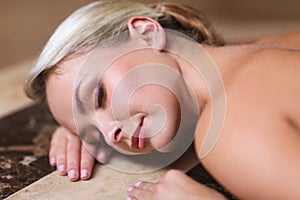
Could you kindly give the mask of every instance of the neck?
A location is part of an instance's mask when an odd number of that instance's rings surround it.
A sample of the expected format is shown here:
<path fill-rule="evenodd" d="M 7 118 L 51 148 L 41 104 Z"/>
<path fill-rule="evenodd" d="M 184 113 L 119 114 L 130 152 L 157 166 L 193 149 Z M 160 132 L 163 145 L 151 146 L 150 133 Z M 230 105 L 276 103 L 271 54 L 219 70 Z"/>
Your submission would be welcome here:
<path fill-rule="evenodd" d="M 254 48 L 247 48 L 247 45 L 242 45 L 219 47 L 214 47 L 202 45 L 197 47 L 189 52 L 191 52 L 188 61 L 181 58 L 177 57 L 176 60 L 182 74 L 189 83 L 193 89 L 195 94 L 197 98 L 197 102 L 201 109 L 215 96 L 216 97 L 226 90 L 226 89 L 233 77 L 236 73 L 238 69 L 239 65 L 242 61 Z"/>

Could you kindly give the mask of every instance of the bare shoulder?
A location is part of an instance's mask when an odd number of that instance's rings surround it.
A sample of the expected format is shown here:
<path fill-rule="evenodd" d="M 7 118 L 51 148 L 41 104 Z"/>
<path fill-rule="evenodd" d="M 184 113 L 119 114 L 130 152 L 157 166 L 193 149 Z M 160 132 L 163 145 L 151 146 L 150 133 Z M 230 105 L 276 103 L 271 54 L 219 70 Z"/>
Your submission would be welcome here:
<path fill-rule="evenodd" d="M 230 191 L 242 199 L 300 199 L 300 193 L 297 182 L 300 182 L 300 128 L 300 106 L 298 102 L 300 102 L 300 84 L 299 74 L 300 76 L 299 56 L 298 52 L 294 51 L 275 49 L 259 51 L 249 62 L 245 63 L 245 68 L 239 75 L 235 77 L 235 81 L 232 87 L 226 89 L 227 99 L 226 118 L 221 135 L 212 151 L 205 157 L 200 159 L 203 164 L 214 177 Z M 195 149 L 199 152 L 211 118 L 210 111 L 211 107 L 207 106 L 203 112 L 197 127 L 195 141 Z"/>
<path fill-rule="evenodd" d="M 294 33 L 289 33 L 278 35 L 273 36 L 260 39 L 255 42 L 257 44 L 264 44 L 273 45 L 278 47 L 285 48 L 290 49 L 288 48 L 295 49 L 299 49 L 300 51 L 300 32 L 292 32 Z"/>
<path fill-rule="evenodd" d="M 250 89 L 253 92 L 249 98 L 255 98 L 265 102 L 268 107 L 274 106 L 273 109 L 280 113 L 289 121 L 300 130 L 300 77 L 300 50 L 274 49 L 263 49 L 255 54 L 254 58 L 247 63 L 245 69 L 238 80 L 240 80 L 238 88 L 241 85 L 245 86 L 245 82 L 251 83 L 245 87 Z"/>

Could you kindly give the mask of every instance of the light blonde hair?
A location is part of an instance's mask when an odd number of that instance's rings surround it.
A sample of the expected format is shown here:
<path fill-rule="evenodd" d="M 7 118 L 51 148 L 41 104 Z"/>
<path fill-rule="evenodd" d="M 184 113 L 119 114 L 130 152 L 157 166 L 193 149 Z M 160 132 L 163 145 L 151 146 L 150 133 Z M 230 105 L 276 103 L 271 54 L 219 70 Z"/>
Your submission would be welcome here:
<path fill-rule="evenodd" d="M 45 89 L 47 76 L 49 76 L 57 64 L 70 55 L 87 52 L 93 49 L 103 41 L 119 33 L 127 30 L 127 23 L 130 18 L 134 16 L 142 16 L 151 18 L 158 21 L 164 28 L 172 29 L 183 33 L 191 37 L 200 43 L 205 43 L 209 45 L 224 45 L 224 41 L 212 27 L 205 16 L 195 9 L 191 7 L 173 3 L 166 3 L 144 4 L 125 1 L 104 0 L 91 3 L 77 10 L 61 23 L 55 31 L 47 43 L 34 64 L 32 69 L 29 73 L 24 85 L 24 89 L 28 97 L 38 100 L 46 100 Z"/>

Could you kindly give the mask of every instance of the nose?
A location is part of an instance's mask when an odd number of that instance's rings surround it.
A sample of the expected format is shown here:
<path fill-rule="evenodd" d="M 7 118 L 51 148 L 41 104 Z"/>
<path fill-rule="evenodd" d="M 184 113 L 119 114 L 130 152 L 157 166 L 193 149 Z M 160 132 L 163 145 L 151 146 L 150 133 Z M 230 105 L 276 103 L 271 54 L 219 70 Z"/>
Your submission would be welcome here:
<path fill-rule="evenodd" d="M 123 135 L 122 130 L 118 127 L 116 127 L 112 129 L 107 136 L 108 136 L 107 139 L 109 141 L 106 141 L 110 144 L 116 144 L 122 142 Z"/>

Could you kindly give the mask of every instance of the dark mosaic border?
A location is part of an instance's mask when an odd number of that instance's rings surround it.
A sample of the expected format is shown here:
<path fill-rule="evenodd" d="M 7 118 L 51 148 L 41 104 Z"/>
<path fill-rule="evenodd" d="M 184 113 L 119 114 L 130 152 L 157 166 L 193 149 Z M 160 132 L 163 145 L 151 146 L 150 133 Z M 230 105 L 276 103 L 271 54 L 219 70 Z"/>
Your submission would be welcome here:
<path fill-rule="evenodd" d="M 38 104 L 39 105 L 34 105 L 0 119 L 0 199 L 3 199 L 50 173 L 54 170 L 48 163 L 48 159 L 47 152 L 48 152 L 50 136 L 56 126 L 55 122 L 52 118 L 46 111 L 42 105 Z"/>

